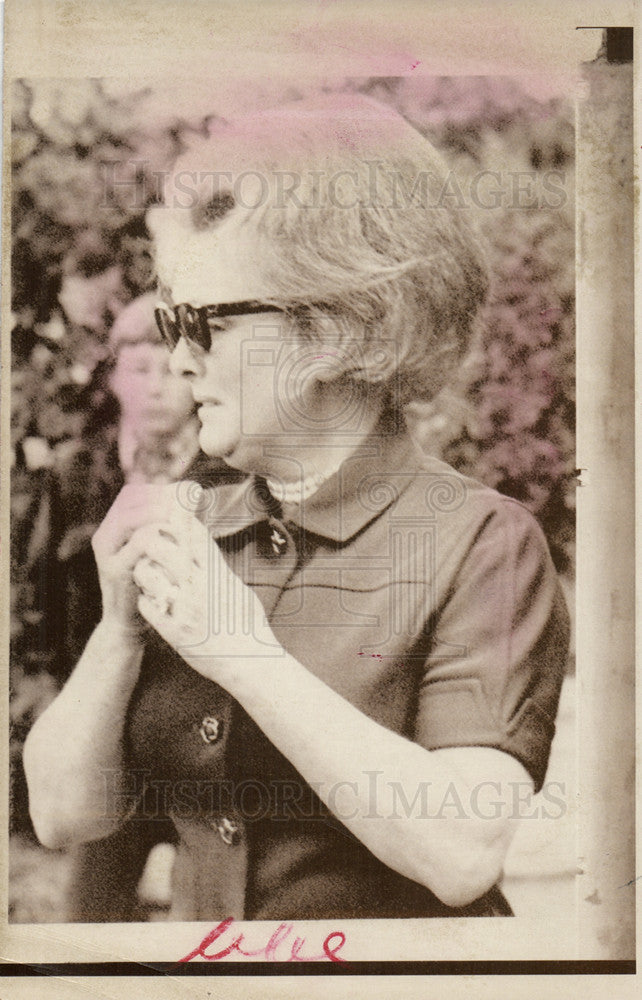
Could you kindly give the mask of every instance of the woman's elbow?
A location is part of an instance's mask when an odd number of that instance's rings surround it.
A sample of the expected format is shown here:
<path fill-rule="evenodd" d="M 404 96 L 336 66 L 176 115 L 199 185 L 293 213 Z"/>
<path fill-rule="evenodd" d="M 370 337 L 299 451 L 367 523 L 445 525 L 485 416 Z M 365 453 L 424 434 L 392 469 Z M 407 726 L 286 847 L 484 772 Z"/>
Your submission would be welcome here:
<path fill-rule="evenodd" d="M 432 890 L 444 905 L 453 909 L 458 909 L 466 907 L 473 903 L 495 885 L 501 876 L 501 869 L 490 874 L 479 870 L 472 872 L 460 872 Z"/>
<path fill-rule="evenodd" d="M 42 815 L 34 808 L 30 806 L 30 814 L 33 827 L 37 837 L 42 846 L 50 850 L 56 851 L 69 849 L 74 846 L 77 841 L 62 827 L 62 825 L 52 821 L 50 817 Z"/>
<path fill-rule="evenodd" d="M 43 846 L 51 850 L 67 850 L 86 842 L 101 839 L 114 831 L 118 824 L 113 822 L 90 823 L 80 811 L 75 812 L 66 805 L 62 799 L 56 800 L 52 797 L 38 796 L 30 792 L 29 810 L 33 827 L 38 839 Z"/>
<path fill-rule="evenodd" d="M 63 808 L 64 800 L 47 792 L 33 774 L 30 778 L 26 767 L 29 799 L 29 813 L 36 836 L 43 846 L 52 850 L 60 850 L 71 847 L 79 838 L 74 836 L 69 823 L 69 818 Z"/>
<path fill-rule="evenodd" d="M 38 736 L 37 723 L 26 738 L 23 753 L 23 764 L 27 783 L 29 802 L 29 811 L 33 827 L 38 839 L 43 846 L 52 850 L 60 850 L 68 848 L 82 841 L 81 832 L 71 813 L 68 797 L 60 787 L 49 767 L 51 755 L 45 752 L 41 741 Z"/>
<path fill-rule="evenodd" d="M 439 899 L 442 903 L 450 908 L 457 909 L 470 905 L 482 896 L 500 880 L 503 871 L 504 851 L 497 846 L 468 844 L 462 845 L 456 857 L 450 856 L 448 863 L 441 865 L 437 871 L 433 864 L 422 881 Z"/>

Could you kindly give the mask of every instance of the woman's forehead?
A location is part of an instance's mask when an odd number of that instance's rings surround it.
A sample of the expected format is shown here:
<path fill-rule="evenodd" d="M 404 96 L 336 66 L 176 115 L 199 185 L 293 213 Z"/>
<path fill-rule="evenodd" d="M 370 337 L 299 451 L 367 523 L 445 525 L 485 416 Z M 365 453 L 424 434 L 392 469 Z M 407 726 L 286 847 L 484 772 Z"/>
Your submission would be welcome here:
<path fill-rule="evenodd" d="M 168 224 L 163 231 L 160 227 L 155 230 L 157 272 L 162 284 L 167 287 L 174 303 L 188 302 L 195 306 L 268 298 L 275 293 L 266 277 L 264 263 L 267 250 L 252 227 L 239 225 L 233 220 L 225 220 L 213 229 L 201 231 L 188 230 L 182 226 Z"/>

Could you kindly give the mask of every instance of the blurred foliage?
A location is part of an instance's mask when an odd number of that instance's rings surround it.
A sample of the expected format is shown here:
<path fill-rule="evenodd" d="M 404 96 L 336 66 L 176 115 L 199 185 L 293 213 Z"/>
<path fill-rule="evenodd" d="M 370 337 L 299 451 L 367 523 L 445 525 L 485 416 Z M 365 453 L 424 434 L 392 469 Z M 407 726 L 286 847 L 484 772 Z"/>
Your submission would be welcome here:
<path fill-rule="evenodd" d="M 50 498 L 89 445 L 98 464 L 116 414 L 105 380 L 107 331 L 122 306 L 154 283 L 144 211 L 160 197 L 159 180 L 190 132 L 201 132 L 217 113 L 215 92 L 206 87 L 179 95 L 170 81 L 151 85 L 99 79 L 17 82 L 12 100 L 13 323 L 12 338 L 12 672 L 16 750 L 35 715 L 54 693 L 50 680 L 53 656 L 42 595 L 51 583 Z M 573 128 L 569 109 L 562 100 L 538 99 L 509 78 L 408 78 L 345 80 L 342 85 L 393 104 L 442 149 L 456 172 L 445 196 L 469 203 L 474 191 L 493 275 L 493 290 L 479 327 L 478 342 L 455 385 L 421 416 L 420 427 L 426 446 L 469 474 L 523 501 L 541 520 L 559 570 L 571 570 L 574 515 L 574 322 Z M 256 106 L 298 96 L 295 88 L 282 93 L 274 86 L 251 95 Z"/>

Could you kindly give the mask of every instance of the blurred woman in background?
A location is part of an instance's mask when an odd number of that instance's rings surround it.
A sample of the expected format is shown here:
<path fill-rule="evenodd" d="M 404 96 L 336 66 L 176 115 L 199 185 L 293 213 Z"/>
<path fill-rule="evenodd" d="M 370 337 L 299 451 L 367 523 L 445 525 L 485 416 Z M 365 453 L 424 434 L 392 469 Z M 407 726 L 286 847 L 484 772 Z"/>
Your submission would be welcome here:
<path fill-rule="evenodd" d="M 76 662 L 100 615 L 100 592 L 90 541 L 119 491 L 126 483 L 145 482 L 169 483 L 178 479 L 191 467 L 199 452 L 198 427 L 193 400 L 184 383 L 170 372 L 168 352 L 154 320 L 155 294 L 148 293 L 135 299 L 121 310 L 112 326 L 109 335 L 110 365 L 107 384 L 117 403 L 115 419 L 106 425 L 102 421 L 80 442 L 59 474 L 60 496 L 52 519 L 57 538 L 57 556 L 63 581 L 64 601 L 60 609 L 64 630 L 61 653 L 65 678 Z"/>

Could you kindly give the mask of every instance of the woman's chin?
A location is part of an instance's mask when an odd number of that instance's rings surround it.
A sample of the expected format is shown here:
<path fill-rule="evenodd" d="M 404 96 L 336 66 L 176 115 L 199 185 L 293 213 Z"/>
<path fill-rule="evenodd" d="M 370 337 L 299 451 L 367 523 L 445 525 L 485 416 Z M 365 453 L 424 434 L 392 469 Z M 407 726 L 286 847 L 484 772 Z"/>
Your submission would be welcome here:
<path fill-rule="evenodd" d="M 240 441 L 237 435 L 226 435 L 219 430 L 215 431 L 205 426 L 201 426 L 199 433 L 199 445 L 203 452 L 210 457 L 223 459 L 227 461 L 233 458 L 239 449 Z"/>

